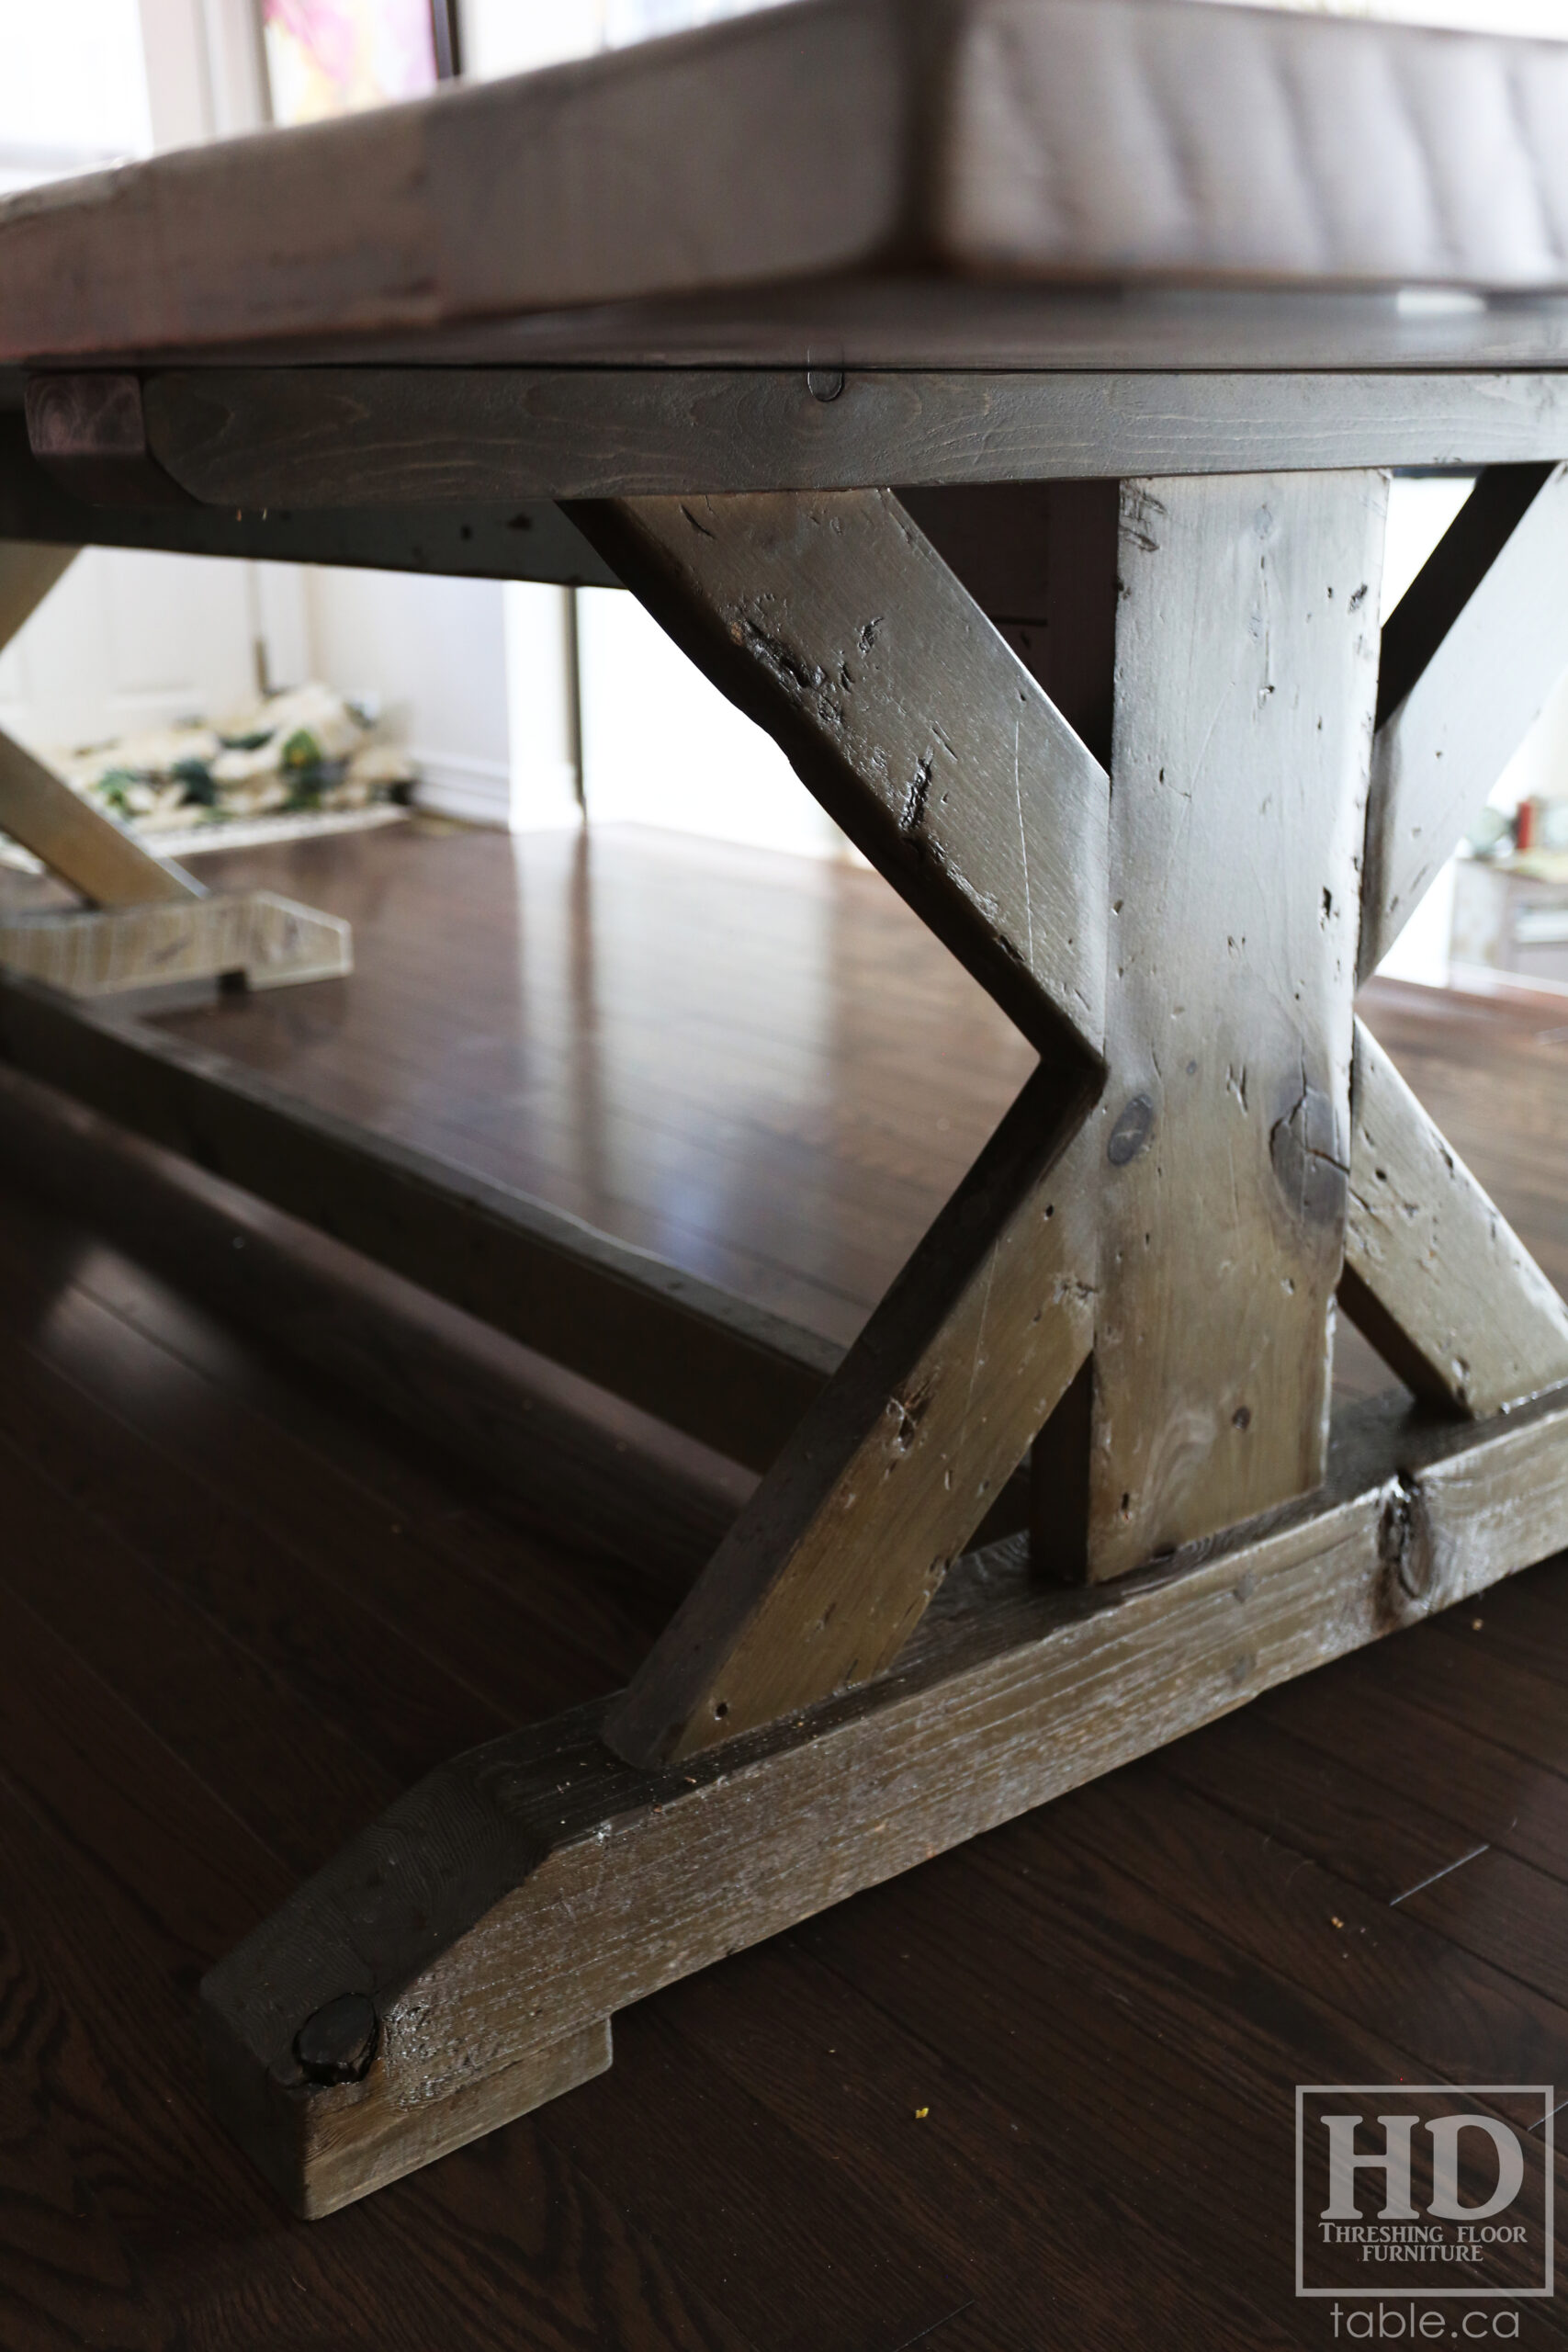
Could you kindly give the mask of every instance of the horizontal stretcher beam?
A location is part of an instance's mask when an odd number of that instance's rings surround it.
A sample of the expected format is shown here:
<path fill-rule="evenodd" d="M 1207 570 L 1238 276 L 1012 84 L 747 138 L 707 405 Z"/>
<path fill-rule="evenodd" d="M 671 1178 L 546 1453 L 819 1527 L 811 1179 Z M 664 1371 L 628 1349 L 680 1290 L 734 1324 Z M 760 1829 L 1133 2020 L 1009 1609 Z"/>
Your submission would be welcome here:
<path fill-rule="evenodd" d="M 1142 474 L 1388 466 L 1456 469 L 1568 459 L 1568 380 L 1546 372 L 861 370 L 828 381 L 797 368 L 209 368 L 144 378 L 148 450 L 189 502 L 162 508 L 90 502 L 64 487 L 31 454 L 21 413 L 0 413 L 0 537 L 491 577 L 615 585 L 615 573 L 553 503 L 556 499 L 902 484 L 912 487 Z"/>
<path fill-rule="evenodd" d="M 954 484 L 1059 478 L 1464 466 L 1568 458 L 1568 382 L 1549 374 L 1105 371 L 853 370 L 824 379 L 802 369 L 361 368 L 176 369 L 143 379 L 147 448 L 179 487 L 203 504 L 320 511 L 449 503 Z"/>
<path fill-rule="evenodd" d="M 773 1457 L 840 1359 L 839 1347 L 522 1193 L 491 1184 L 293 1098 L 261 1079 L 157 1028 L 26 978 L 0 974 L 0 1058 L 377 1261 L 563 1366 L 747 1465 L 763 1467 Z"/>
<path fill-rule="evenodd" d="M 21 412 L 0 413 L 0 538 L 70 548 L 91 544 L 249 560 L 262 560 L 433 574 L 614 586 L 615 577 L 555 504 L 547 502 L 439 503 L 305 513 L 266 503 L 243 511 L 190 502 L 170 508 L 95 504 L 62 485 L 32 457 Z"/>
<path fill-rule="evenodd" d="M 259 2167 L 299 2213 L 325 2214 L 558 2094 L 608 2064 L 613 2011 L 1216 1717 L 1266 1689 L 1451 1603 L 1568 1544 L 1568 1404 L 1562 1390 L 1506 1418 L 1466 1430 L 1424 1424 L 1385 1405 L 1362 1408 L 1338 1451 L 1325 1491 L 1110 1585 L 1067 1591 L 1030 1581 L 1021 1542 L 964 1562 L 897 1666 L 872 1683 L 671 1767 L 638 1771 L 605 1750 L 598 1704 L 492 1742 L 437 1770 L 343 1851 L 205 1979 L 202 2010 L 215 2103 Z"/>

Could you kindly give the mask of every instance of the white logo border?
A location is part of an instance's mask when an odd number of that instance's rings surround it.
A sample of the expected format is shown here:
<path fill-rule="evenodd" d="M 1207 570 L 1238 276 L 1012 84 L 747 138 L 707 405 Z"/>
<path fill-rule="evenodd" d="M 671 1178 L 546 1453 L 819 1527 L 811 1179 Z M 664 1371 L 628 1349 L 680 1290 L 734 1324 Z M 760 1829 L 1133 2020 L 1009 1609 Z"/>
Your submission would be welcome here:
<path fill-rule="evenodd" d="M 1331 2296 L 1384 2301 L 1452 2299 L 1537 2299 L 1552 2297 L 1554 2265 L 1554 2086 L 1527 2084 L 1379 2083 L 1295 2086 L 1295 2294 L 1300 2299 Z M 1323 2287 L 1307 2289 L 1303 2282 L 1304 2267 L 1303 2098 L 1317 2093 L 1341 2095 L 1387 2093 L 1398 2096 L 1429 2094 L 1446 2098 L 1540 2095 L 1546 2110 L 1540 2143 L 1544 2151 L 1544 2209 L 1545 2255 L 1544 2285 L 1533 2289 L 1378 2287 L 1357 2289 Z"/>

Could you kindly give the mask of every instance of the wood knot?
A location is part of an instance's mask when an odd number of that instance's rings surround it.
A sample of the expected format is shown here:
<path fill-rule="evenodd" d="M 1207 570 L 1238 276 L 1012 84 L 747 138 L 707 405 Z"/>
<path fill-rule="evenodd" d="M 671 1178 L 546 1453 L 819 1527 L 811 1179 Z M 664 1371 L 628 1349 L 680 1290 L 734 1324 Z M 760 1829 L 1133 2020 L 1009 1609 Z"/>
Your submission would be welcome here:
<path fill-rule="evenodd" d="M 1429 1520 L 1421 1490 L 1416 1483 L 1401 1474 L 1392 1484 L 1383 1501 L 1378 1530 L 1378 1550 L 1381 1571 L 1379 1614 L 1389 1623 L 1403 1623 L 1429 1600 L 1434 1578 L 1435 1554 Z"/>
<path fill-rule="evenodd" d="M 1348 1188 L 1348 1154 L 1339 1135 L 1336 1106 L 1331 1097 L 1306 1083 L 1303 1075 L 1296 1099 L 1269 1132 L 1270 1162 L 1280 1192 L 1294 1223 L 1337 1231 L 1343 1226 Z"/>
<path fill-rule="evenodd" d="M 1148 1097 L 1138 1093 L 1130 1099 L 1112 1127 L 1107 1148 L 1107 1158 L 1111 1166 L 1122 1167 L 1129 1164 L 1140 1155 L 1146 1146 L 1155 1125 L 1156 1114 L 1154 1103 Z"/>

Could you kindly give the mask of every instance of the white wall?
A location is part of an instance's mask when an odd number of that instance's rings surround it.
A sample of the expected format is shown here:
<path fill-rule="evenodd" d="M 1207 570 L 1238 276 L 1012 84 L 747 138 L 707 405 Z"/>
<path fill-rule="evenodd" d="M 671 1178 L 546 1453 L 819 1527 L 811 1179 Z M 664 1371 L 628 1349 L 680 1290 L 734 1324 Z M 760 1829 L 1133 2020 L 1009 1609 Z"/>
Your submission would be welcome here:
<path fill-rule="evenodd" d="M 847 847 L 837 829 L 798 779 L 773 741 L 720 695 L 628 593 L 592 588 L 579 592 L 584 789 L 590 820 L 636 822 L 797 854 L 835 856 Z"/>
<path fill-rule="evenodd" d="M 202 713 L 220 712 L 249 701 L 255 690 L 252 586 L 247 567 L 222 561 L 95 548 L 79 557 L 27 626 L 0 655 L 0 725 L 36 749 L 69 749 Z"/>
<path fill-rule="evenodd" d="M 499 583 L 368 571 L 344 572 L 313 568 L 306 573 L 314 670 L 341 692 L 379 704 L 406 728 L 408 745 L 423 774 L 422 802 L 453 815 L 505 825 L 510 812 L 511 774 L 502 591 Z"/>
<path fill-rule="evenodd" d="M 152 143 L 161 150 L 246 131 L 265 121 L 267 111 L 257 0 L 139 0 L 152 123 Z"/>
<path fill-rule="evenodd" d="M 502 585 L 98 550 L 85 552 L 0 661 L 0 721 L 38 747 L 73 745 L 200 711 L 221 712 L 255 693 L 260 664 L 272 684 L 297 684 L 310 673 L 400 713 L 435 808 L 505 824 L 512 801 Z M 254 127 L 265 119 L 265 85 L 254 0 L 0 0 L 0 189 Z"/>
<path fill-rule="evenodd" d="M 1391 488 L 1379 620 L 1388 616 L 1456 514 L 1472 487 L 1470 478 L 1422 478 L 1394 481 Z M 1440 987 L 1448 983 L 1454 884 L 1451 865 L 1442 870 L 1379 969 L 1383 977 Z"/>
<path fill-rule="evenodd" d="M 545 582 L 509 582 L 504 585 L 502 607 L 505 652 L 507 719 L 511 766 L 510 823 L 519 831 L 577 826 L 581 820 L 573 660 L 573 592 Z"/>
<path fill-rule="evenodd" d="M 0 195 L 40 181 L 98 167 L 148 152 L 153 141 L 136 0 L 0 0 Z"/>

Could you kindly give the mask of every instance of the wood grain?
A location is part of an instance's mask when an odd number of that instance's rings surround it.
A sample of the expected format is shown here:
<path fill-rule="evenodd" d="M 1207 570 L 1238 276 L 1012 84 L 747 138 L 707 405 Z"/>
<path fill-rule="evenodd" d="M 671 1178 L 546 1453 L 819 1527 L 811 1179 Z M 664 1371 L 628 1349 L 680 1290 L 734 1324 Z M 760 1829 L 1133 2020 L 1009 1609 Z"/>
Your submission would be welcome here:
<path fill-rule="evenodd" d="M 890 1662 L 1085 1359 L 1092 1284 L 1088 1166 L 1070 1141 L 1097 1085 L 1104 967 L 1106 776 L 952 571 L 888 492 L 829 497 L 627 502 L 572 508 L 578 525 L 715 682 L 774 736 L 818 798 L 1047 1058 L 739 1521 L 607 1724 L 616 1751 L 642 1764 L 685 1756 L 867 1678 Z"/>
<path fill-rule="evenodd" d="M 1103 1023 L 1107 780 L 1103 770 L 890 492 L 585 503 L 568 512 L 661 624 L 725 693 L 775 738 L 816 797 L 1037 1047 L 1055 1054 L 1074 1046 L 1098 1053 Z"/>
<path fill-rule="evenodd" d="M 493 505 L 423 505 L 412 511 L 392 507 L 303 512 L 266 505 L 245 511 L 201 506 L 194 498 L 163 510 L 100 506 L 66 491 L 30 454 L 23 414 L 0 407 L 0 541 L 22 541 L 62 554 L 81 544 L 155 548 L 200 555 L 353 566 L 464 577 L 539 579 L 579 584 L 616 585 L 614 576 L 552 502 L 522 499 Z"/>
<path fill-rule="evenodd" d="M 1522 289 L 1563 286 L 1565 75 L 1557 45 L 1138 0 L 982 0 L 902 8 L 886 0 L 810 0 L 784 19 L 765 13 L 515 79 L 446 90 L 400 108 L 186 151 L 9 201 L 0 215 L 6 361 L 386 329 L 894 269 L 1043 282 L 1180 277 L 1316 286 L 1432 284 Z"/>
<path fill-rule="evenodd" d="M 1084 1362 L 1091 1342 L 1092 1155 L 1081 1129 L 1084 1101 L 1065 1093 L 1060 1072 L 1045 1069 L 1032 1081 L 964 1183 L 941 1215 L 729 1532 L 604 1726 L 615 1752 L 642 1765 L 679 1760 L 873 1677 L 892 1662 Z"/>
<path fill-rule="evenodd" d="M 1359 977 L 1374 972 L 1480 811 L 1568 663 L 1568 469 L 1559 466 L 1536 487 L 1531 475 L 1495 486 L 1513 508 L 1517 488 L 1535 492 L 1418 671 L 1394 627 L 1389 699 L 1403 687 L 1398 703 L 1388 708 L 1382 687 L 1368 809 Z M 1477 529 L 1467 525 L 1468 502 L 1452 529 L 1461 544 Z M 1428 569 L 1447 571 L 1440 547 Z M 1489 503 L 1486 480 L 1472 497 Z"/>
<path fill-rule="evenodd" d="M 1466 1595 L 1568 1541 L 1568 1411 L 1559 1396 L 1482 1429 L 1422 1430 L 1393 1417 L 1368 1423 L 1324 1497 L 1090 1595 L 1044 1592 L 1007 1549 L 979 1557 L 889 1674 L 795 1719 L 652 1774 L 605 1758 L 597 1709 L 493 1743 L 430 1776 L 206 1979 L 203 2006 L 230 2121 L 275 2179 L 293 2166 L 292 2199 L 307 2201 L 319 2154 L 332 2148 L 333 2196 L 350 2194 L 349 2141 L 362 2139 L 377 2181 L 388 2177 L 401 2116 L 416 2163 L 433 2104 L 653 1989 L 1234 1707 L 1252 1693 Z M 344 1990 L 371 1995 L 381 2024 L 378 2055 L 361 2084 L 306 2089 L 291 2052 L 299 2022 Z"/>
<path fill-rule="evenodd" d="M 6 1069 L 0 1078 L 0 1148 L 13 1182 L 82 1221 L 143 1268 L 198 1293 L 209 1311 L 265 1347 L 307 1387 L 309 1425 L 322 1427 L 323 1396 L 361 1404 L 434 1451 L 463 1482 L 466 1502 L 446 1511 L 472 1544 L 476 1501 L 502 1499 L 530 1525 L 571 1529 L 574 1551 L 600 1560 L 610 1555 L 637 1562 L 647 1616 L 607 1610 L 606 1649 L 615 1682 L 625 1679 L 731 1521 L 750 1484 L 652 1422 L 581 1393 L 491 1329 L 174 1155 L 159 1152 L 52 1090 Z M 558 1626 L 581 1635 L 595 1617 L 579 1580 L 568 1576 L 560 1591 Z"/>
<path fill-rule="evenodd" d="M 1089 1573 L 1107 1577 L 1319 1484 L 1326 1446 L 1333 1295 L 1340 1274 L 1347 1172 L 1357 885 L 1375 681 L 1377 598 L 1386 487 L 1380 475 L 1129 481 L 1123 485 L 1111 817 L 1112 928 L 1107 1018 L 1108 1087 L 1098 1112 L 1100 1203 Z"/>
<path fill-rule="evenodd" d="M 152 374 L 144 392 L 150 436 L 161 464 L 198 500 L 246 514 L 259 543 L 287 550 L 304 531 L 367 527 L 389 507 L 473 502 L 845 489 L 1159 474 L 1499 463 L 1568 458 L 1568 396 L 1556 374 L 1171 368 L 1158 353 L 1145 368 L 979 369 L 962 348 L 946 369 L 850 368 L 815 380 L 838 389 L 825 401 L 803 368 L 333 367 L 208 368 Z M 200 518 L 167 515 L 151 544 L 192 545 Z M 92 509 L 100 531 L 152 528 L 121 512 Z M 263 530 L 254 516 L 274 506 L 286 512 Z"/>
<path fill-rule="evenodd" d="M 1437 1128 L 1369 1031 L 1356 1023 L 1343 1304 L 1406 1385 L 1480 1418 L 1568 1378 L 1568 1309 L 1517 1238 Z"/>

